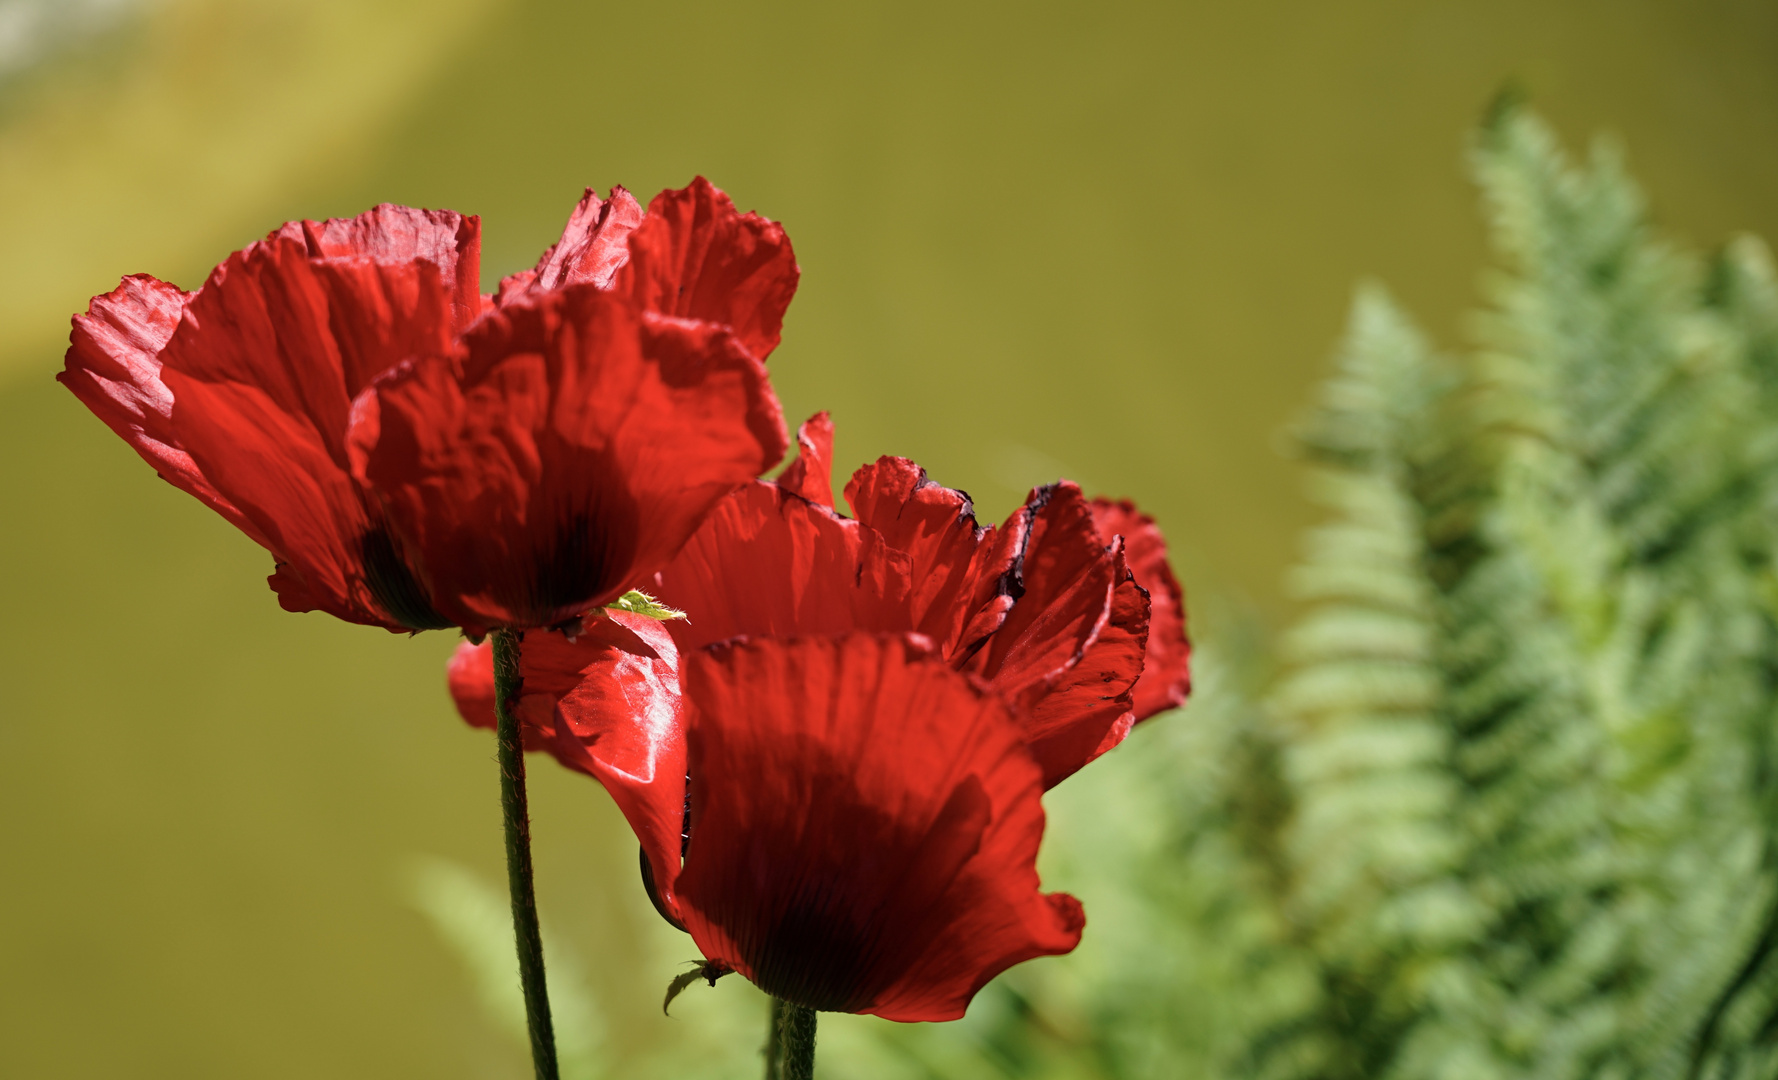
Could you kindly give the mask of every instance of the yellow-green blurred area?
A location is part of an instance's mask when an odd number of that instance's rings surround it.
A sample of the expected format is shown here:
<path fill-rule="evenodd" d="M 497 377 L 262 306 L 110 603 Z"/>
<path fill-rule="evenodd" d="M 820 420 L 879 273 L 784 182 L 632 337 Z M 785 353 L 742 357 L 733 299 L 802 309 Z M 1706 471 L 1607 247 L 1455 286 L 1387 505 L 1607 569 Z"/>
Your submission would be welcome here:
<path fill-rule="evenodd" d="M 407 899 L 413 858 L 442 855 L 498 881 L 500 846 L 491 742 L 457 721 L 442 688 L 447 634 L 405 638 L 277 608 L 267 553 L 165 483 L 54 382 L 72 313 L 134 271 L 197 288 L 212 264 L 287 219 L 349 215 L 384 200 L 481 214 L 486 286 L 535 260 L 586 185 L 650 194 L 701 174 L 789 230 L 805 276 L 771 369 L 790 417 L 832 410 L 842 471 L 884 452 L 912 456 L 998 519 L 1033 485 L 1064 475 L 1152 510 L 1172 539 L 1189 595 L 1231 597 L 1276 620 L 1289 610 L 1279 583 L 1312 514 L 1277 434 L 1310 400 L 1358 279 L 1380 277 L 1441 342 L 1461 343 L 1485 246 L 1463 162 L 1464 138 L 1502 83 L 1516 80 L 1567 139 L 1617 133 L 1666 231 L 1707 246 L 1740 229 L 1778 238 L 1778 8 L 1749 0 L 1670 2 L 929 3 L 604 5 L 518 0 L 0 0 L 0 733 L 0 1075 L 23 1077 L 519 1077 L 523 1054 L 485 1021 L 470 981 Z M 546 921 L 584 957 L 615 1056 L 674 1042 L 691 1022 L 661 1018 L 658 925 L 638 896 L 634 843 L 597 786 L 539 759 L 532 769 L 539 888 Z M 1089 900 L 1091 881 L 1048 880 Z"/>

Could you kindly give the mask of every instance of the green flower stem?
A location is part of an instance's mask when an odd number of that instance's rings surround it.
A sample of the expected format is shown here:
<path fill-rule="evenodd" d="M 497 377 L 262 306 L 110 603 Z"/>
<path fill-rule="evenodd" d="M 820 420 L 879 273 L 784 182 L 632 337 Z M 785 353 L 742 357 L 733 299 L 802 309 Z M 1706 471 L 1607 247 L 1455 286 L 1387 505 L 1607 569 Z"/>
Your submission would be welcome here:
<path fill-rule="evenodd" d="M 521 631 L 497 630 L 491 634 L 494 666 L 498 751 L 508 879 L 522 993 L 524 998 L 536 1080 L 558 1080 L 558 1068 L 546 985 L 541 936 L 534 893 L 525 766 L 516 706 L 522 682 L 520 671 Z"/>
<path fill-rule="evenodd" d="M 781 1073 L 774 1076 L 773 1080 L 812 1080 L 814 1072 L 815 1040 L 817 1019 L 815 1010 L 773 998 L 773 1010 L 777 1025 L 776 1053 L 768 1055 L 768 1069 L 775 1063 L 781 1063 Z"/>
<path fill-rule="evenodd" d="M 782 1015 L 785 1003 L 773 996 L 770 1000 L 770 1009 L 768 1027 L 768 1037 L 765 1049 L 766 1062 L 765 1073 L 765 1080 L 782 1080 L 782 1046 L 781 1037 Z"/>

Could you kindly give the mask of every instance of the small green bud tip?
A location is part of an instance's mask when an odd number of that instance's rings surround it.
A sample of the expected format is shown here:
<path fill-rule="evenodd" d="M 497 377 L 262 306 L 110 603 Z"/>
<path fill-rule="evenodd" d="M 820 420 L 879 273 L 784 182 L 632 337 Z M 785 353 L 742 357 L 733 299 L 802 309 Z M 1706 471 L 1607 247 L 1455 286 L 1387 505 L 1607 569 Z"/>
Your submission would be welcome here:
<path fill-rule="evenodd" d="M 606 605 L 607 610 L 618 610 L 637 614 L 661 621 L 681 620 L 687 617 L 684 612 L 664 605 L 648 594 L 639 590 L 630 590 L 610 604 Z"/>

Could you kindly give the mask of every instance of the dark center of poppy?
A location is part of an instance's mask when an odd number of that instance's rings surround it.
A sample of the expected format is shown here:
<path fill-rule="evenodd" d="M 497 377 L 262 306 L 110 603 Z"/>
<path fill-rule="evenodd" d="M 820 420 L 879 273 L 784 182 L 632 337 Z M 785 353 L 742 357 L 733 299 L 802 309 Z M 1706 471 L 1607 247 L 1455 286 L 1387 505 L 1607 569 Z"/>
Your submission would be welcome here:
<path fill-rule="evenodd" d="M 776 914 L 752 960 L 755 984 L 772 996 L 821 1011 L 852 1012 L 869 1004 L 874 981 L 869 976 L 881 929 L 860 918 L 850 897 L 832 895 L 827 889 L 813 895 L 801 896 Z"/>
<path fill-rule="evenodd" d="M 620 492 L 596 491 L 582 505 L 559 509 L 548 516 L 558 523 L 553 536 L 533 550 L 528 579 L 520 581 L 521 596 L 515 597 L 512 607 L 534 623 L 546 625 L 583 610 L 589 603 L 623 583 L 618 580 L 631 564 L 640 525 L 634 505 Z"/>
<path fill-rule="evenodd" d="M 367 585 L 378 603 L 395 621 L 412 630 L 446 629 L 454 625 L 434 609 L 424 588 L 401 555 L 386 526 L 377 526 L 362 536 L 359 543 L 361 560 Z"/>
<path fill-rule="evenodd" d="M 754 909 L 763 917 L 754 937 L 744 925 L 729 926 L 761 989 L 781 999 L 821 1011 L 853 1012 L 869 1006 L 926 948 L 950 914 L 940 901 L 978 850 L 991 816 L 991 802 L 979 779 L 971 775 L 960 782 L 917 840 L 900 834 L 902 826 L 879 813 L 854 806 L 861 848 L 875 847 L 886 859 L 874 872 L 860 874 L 858 865 L 802 863 L 796 852 L 776 869 L 774 895 Z"/>
<path fill-rule="evenodd" d="M 542 619 L 562 609 L 582 604 L 605 589 L 610 554 L 607 530 L 600 528 L 591 515 L 577 512 L 563 521 L 552 544 L 535 559 L 528 600 L 531 611 Z"/>

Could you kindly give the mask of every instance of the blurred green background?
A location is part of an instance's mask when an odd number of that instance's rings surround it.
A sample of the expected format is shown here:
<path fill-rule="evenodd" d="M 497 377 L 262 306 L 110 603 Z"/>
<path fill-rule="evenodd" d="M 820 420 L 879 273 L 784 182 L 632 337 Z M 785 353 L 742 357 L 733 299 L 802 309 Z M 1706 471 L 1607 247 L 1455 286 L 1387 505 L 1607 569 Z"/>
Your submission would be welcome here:
<path fill-rule="evenodd" d="M 70 315 L 127 272 L 150 272 L 193 289 L 225 254 L 290 218 L 351 214 L 384 200 L 481 213 L 488 286 L 551 243 L 582 186 L 622 183 L 644 197 L 701 173 L 789 229 L 806 276 L 772 368 L 789 414 L 833 410 L 842 464 L 902 452 L 1000 517 L 1029 486 L 1063 473 L 1098 491 L 1136 496 L 1170 532 L 1191 595 L 1231 597 L 1274 619 L 1288 610 L 1278 583 L 1311 514 L 1276 434 L 1307 402 L 1360 276 L 1382 277 L 1440 340 L 1460 340 L 1483 244 L 1461 160 L 1464 134 L 1502 81 L 1515 78 L 1570 140 L 1602 128 L 1619 133 L 1667 231 L 1708 245 L 1737 229 L 1778 237 L 1778 7 L 1751 2 L 1097 4 L 703 4 L 604 6 L 516 0 L 0 0 L 0 671 L 0 1076 L 522 1076 L 523 1056 L 481 1020 L 471 987 L 405 898 L 404 868 L 416 854 L 448 856 L 496 877 L 499 849 L 491 746 L 455 721 L 442 689 L 447 635 L 404 638 L 277 609 L 264 552 L 164 483 L 54 383 Z M 595 786 L 538 762 L 533 797 L 545 918 L 586 957 L 618 1051 L 673 1041 L 684 1028 L 660 1017 L 654 916 L 635 904 L 634 845 Z"/>

